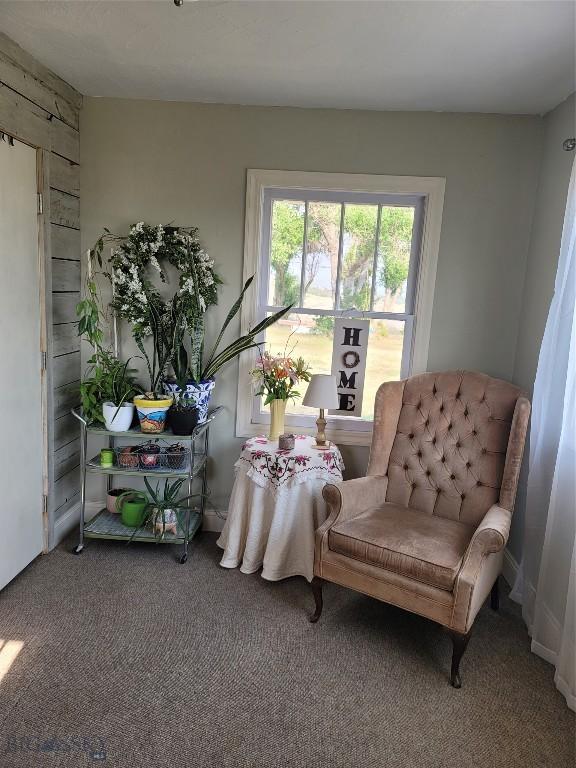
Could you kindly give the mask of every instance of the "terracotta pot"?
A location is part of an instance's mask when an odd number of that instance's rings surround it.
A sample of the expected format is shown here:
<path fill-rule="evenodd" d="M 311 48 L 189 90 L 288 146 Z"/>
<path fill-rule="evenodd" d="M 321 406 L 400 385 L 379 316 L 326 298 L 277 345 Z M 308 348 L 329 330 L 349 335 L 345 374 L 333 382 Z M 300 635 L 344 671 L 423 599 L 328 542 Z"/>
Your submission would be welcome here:
<path fill-rule="evenodd" d="M 106 507 L 107 511 L 113 514 L 118 514 L 118 510 L 116 508 L 116 501 L 119 496 L 132 490 L 128 488 L 116 488 L 110 490 L 107 495 Z"/>

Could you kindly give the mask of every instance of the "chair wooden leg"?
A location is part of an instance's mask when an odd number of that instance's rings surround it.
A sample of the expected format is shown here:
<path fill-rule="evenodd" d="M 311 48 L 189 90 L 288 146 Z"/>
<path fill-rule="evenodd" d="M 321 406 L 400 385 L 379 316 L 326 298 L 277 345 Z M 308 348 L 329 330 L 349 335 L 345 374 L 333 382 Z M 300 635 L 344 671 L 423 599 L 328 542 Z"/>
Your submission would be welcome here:
<path fill-rule="evenodd" d="M 490 603 L 492 610 L 497 611 L 499 610 L 499 583 L 498 578 L 494 584 L 491 591 L 490 596 Z"/>
<path fill-rule="evenodd" d="M 450 636 L 452 640 L 453 650 L 451 668 L 450 682 L 453 687 L 458 689 L 461 688 L 461 680 L 459 672 L 460 663 L 468 644 L 471 634 L 471 629 L 468 633 L 464 634 L 450 630 Z"/>
<path fill-rule="evenodd" d="M 322 585 L 323 583 L 321 578 L 314 577 L 311 583 L 311 587 L 315 602 L 315 611 L 309 618 L 310 623 L 316 623 L 320 617 L 323 608 Z"/>

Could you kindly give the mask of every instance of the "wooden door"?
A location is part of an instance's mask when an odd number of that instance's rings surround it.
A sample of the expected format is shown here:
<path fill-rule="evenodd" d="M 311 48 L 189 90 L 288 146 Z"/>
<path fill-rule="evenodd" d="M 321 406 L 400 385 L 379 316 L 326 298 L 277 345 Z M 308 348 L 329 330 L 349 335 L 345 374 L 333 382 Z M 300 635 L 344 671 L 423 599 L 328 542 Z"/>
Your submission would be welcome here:
<path fill-rule="evenodd" d="M 15 140 L 12 144 L 0 140 L 0 441 L 0 590 L 43 550 L 43 502 L 44 434 L 42 412 L 41 347 L 41 316 L 43 304 L 40 280 L 36 149 Z"/>

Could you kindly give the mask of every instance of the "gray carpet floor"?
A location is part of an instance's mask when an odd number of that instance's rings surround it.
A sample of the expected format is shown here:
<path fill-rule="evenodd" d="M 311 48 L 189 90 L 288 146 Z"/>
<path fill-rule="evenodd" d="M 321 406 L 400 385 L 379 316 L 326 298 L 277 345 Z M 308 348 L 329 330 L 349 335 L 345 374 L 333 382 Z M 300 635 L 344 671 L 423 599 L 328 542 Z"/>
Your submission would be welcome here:
<path fill-rule="evenodd" d="M 462 665 L 463 689 L 454 691 L 447 682 L 451 643 L 441 628 L 425 620 L 333 585 L 326 587 L 324 615 L 315 627 L 305 619 L 312 602 L 303 578 L 274 583 L 220 568 L 214 534 L 202 534 L 194 543 L 190 560 L 184 566 L 173 561 L 171 547 L 93 543 L 77 558 L 64 546 L 36 561 L 0 594 L 0 639 L 23 641 L 22 649 L 0 684 L 0 768 L 107 765 L 122 768 L 190 766 L 194 768 L 468 768 L 566 768 L 574 766 L 574 717 L 554 687 L 552 668 L 529 652 L 529 641 L 516 606 L 504 597 L 499 615 L 484 607 Z"/>

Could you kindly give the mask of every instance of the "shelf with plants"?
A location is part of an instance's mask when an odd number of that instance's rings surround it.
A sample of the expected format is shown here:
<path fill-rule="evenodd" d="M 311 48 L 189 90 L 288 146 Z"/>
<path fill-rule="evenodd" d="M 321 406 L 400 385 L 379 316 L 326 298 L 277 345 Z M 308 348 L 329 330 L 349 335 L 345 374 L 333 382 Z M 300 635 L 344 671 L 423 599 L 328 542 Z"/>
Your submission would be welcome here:
<path fill-rule="evenodd" d="M 110 537 L 132 540 L 156 541 L 171 542 L 175 540 L 164 534 L 174 526 L 174 509 L 191 509 L 191 499 L 197 498 L 200 523 L 206 506 L 210 424 L 222 409 L 207 410 L 217 375 L 244 351 L 256 347 L 263 331 L 290 311 L 291 306 L 263 319 L 245 334 L 226 344 L 225 334 L 238 313 L 253 278 L 247 280 L 213 341 L 206 345 L 205 313 L 217 304 L 218 289 L 222 282 L 194 227 L 152 226 L 141 222 L 132 226 L 127 235 L 116 235 L 106 229 L 88 254 L 85 289 L 77 308 L 79 334 L 94 350 L 79 391 L 82 409 L 72 413 L 82 424 L 81 455 L 81 524 L 77 554 L 83 550 L 85 538 Z M 149 494 L 136 489 L 127 489 L 118 506 L 100 513 L 97 521 L 84 522 L 86 473 L 106 474 L 110 498 L 115 475 L 143 478 Z M 123 439 L 137 442 L 141 440 L 176 440 L 190 446 L 181 467 L 175 453 L 165 461 L 151 456 L 149 462 L 142 460 L 142 451 L 135 446 L 118 447 Z M 129 328 L 139 354 L 124 360 L 119 357 L 120 327 Z M 182 562 L 186 561 L 188 542 L 199 526 L 196 516 L 189 513 L 183 540 Z M 107 445 L 97 457 L 87 458 L 87 437 L 102 438 Z M 135 513 L 140 506 L 150 515 L 145 524 L 126 524 L 128 508 Z M 149 487 L 148 476 L 164 481 L 164 487 Z M 177 273 L 176 285 L 171 297 L 166 289 Z M 193 497 L 193 481 L 201 482 L 201 491 Z M 158 448 L 160 458 L 176 447 Z M 111 294 L 105 296 L 103 285 L 111 285 Z M 135 410 L 141 428 L 134 428 Z M 106 337 L 114 340 L 111 347 L 105 343 Z M 133 366 L 140 359 L 142 372 Z M 123 522 L 113 517 L 120 510 Z M 137 379 L 140 374 L 146 378 L 144 385 Z M 151 535 L 141 532 L 147 525 Z M 110 247 L 108 259 L 103 253 Z M 185 493 L 179 484 L 186 484 Z"/>
<path fill-rule="evenodd" d="M 196 477 L 199 473 L 203 471 L 207 458 L 204 454 L 197 454 L 192 466 L 189 459 L 184 466 L 178 469 L 165 466 L 126 468 L 116 465 L 109 467 L 102 467 L 100 458 L 100 454 L 87 461 L 86 466 L 86 471 L 91 473 L 139 477 L 149 476 L 166 477 Z"/>
<path fill-rule="evenodd" d="M 167 447 L 161 448 L 158 441 L 175 440 L 170 430 L 153 436 L 140 430 L 131 430 L 119 433 L 99 428 L 91 429 L 80 411 L 72 410 L 73 415 L 81 422 L 81 514 L 79 542 L 74 551 L 79 554 L 84 550 L 86 539 L 108 539 L 183 545 L 180 562 L 187 562 L 189 542 L 201 527 L 207 493 L 207 473 L 210 425 L 223 409 L 219 407 L 209 412 L 205 423 L 198 426 L 186 441 L 178 436 L 178 443 L 167 442 Z M 118 490 L 122 491 L 111 510 L 108 504 L 89 520 L 85 521 L 85 493 L 87 473 L 107 476 L 107 502 Z M 144 479 L 148 493 L 131 488 L 113 489 L 113 479 L 117 476 Z M 87 440 L 89 434 L 107 438 L 108 447 L 92 458 L 87 458 Z M 102 466 L 102 454 L 107 450 L 114 457 L 110 466 Z M 193 493 L 194 480 L 201 481 L 201 491 Z M 150 484 L 147 478 L 156 478 L 156 487 Z M 126 439 L 137 444 L 121 445 Z"/>
<path fill-rule="evenodd" d="M 182 511 L 181 520 L 178 520 L 176 532 L 171 531 L 164 531 L 163 535 L 158 536 L 158 532 L 147 526 L 141 526 L 137 528 L 133 528 L 123 525 L 119 515 L 111 513 L 106 509 L 102 509 L 84 526 L 84 534 L 86 538 L 142 542 L 174 544 L 182 544 L 186 541 L 186 531 L 191 539 L 202 525 L 202 515 L 199 509 L 191 508 Z M 187 513 L 191 517 L 187 526 L 185 518 Z"/>

